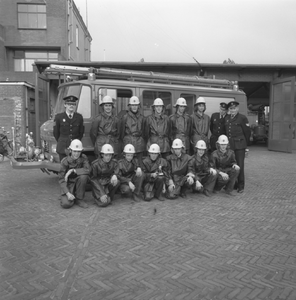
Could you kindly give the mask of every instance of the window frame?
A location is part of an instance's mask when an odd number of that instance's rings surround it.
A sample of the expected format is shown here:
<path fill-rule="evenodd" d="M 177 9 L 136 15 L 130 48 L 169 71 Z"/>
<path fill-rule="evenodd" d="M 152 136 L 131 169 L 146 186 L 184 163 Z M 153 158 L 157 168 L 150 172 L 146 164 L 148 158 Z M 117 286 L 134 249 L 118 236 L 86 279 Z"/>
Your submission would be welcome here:
<path fill-rule="evenodd" d="M 17 3 L 17 11 L 18 29 L 37 30 L 46 30 L 47 28 L 47 9 L 46 4 L 28 3 Z M 31 27 L 32 21 L 36 22 L 37 26 Z M 22 11 L 20 7 L 26 7 L 26 11 Z M 43 12 L 42 9 L 37 9 L 43 6 L 44 10 Z M 36 15 L 36 19 L 33 19 L 33 15 L 35 17 Z M 34 11 L 34 6 L 36 9 L 36 11 Z M 22 20 L 21 16 L 25 18 Z"/>
<path fill-rule="evenodd" d="M 22 51 L 22 55 L 16 55 L 16 52 L 21 52 L 20 50 L 16 50 L 15 49 L 13 61 L 14 59 L 14 71 L 17 72 L 33 72 L 33 68 L 32 64 L 36 61 L 40 60 L 45 61 L 57 61 L 59 56 L 59 52 L 57 51 L 47 51 L 49 50 L 44 51 L 24 50 Z M 20 68 L 16 68 L 16 63 L 18 63 Z M 42 57 L 38 57 L 39 54 Z"/>

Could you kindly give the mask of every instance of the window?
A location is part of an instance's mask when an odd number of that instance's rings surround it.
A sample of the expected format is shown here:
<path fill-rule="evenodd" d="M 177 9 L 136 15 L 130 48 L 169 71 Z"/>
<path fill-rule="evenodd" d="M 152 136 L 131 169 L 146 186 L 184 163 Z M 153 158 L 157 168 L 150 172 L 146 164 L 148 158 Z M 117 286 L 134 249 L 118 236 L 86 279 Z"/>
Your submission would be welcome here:
<path fill-rule="evenodd" d="M 26 72 L 32 72 L 33 68 L 32 64 L 34 64 L 34 61 L 42 60 L 49 61 L 54 61 L 58 60 L 58 52 L 46 51 L 42 52 L 28 51 L 15 51 L 14 54 L 14 69 L 15 71 Z"/>
<path fill-rule="evenodd" d="M 64 112 L 65 108 L 64 105 L 64 101 L 63 99 L 67 96 L 72 95 L 77 97 L 78 99 L 80 94 L 81 89 L 81 85 L 77 84 L 75 85 L 68 85 L 63 87 L 59 89 L 59 93 L 57 99 L 56 106 L 55 106 L 53 115 L 55 115 L 59 113 Z"/>
<path fill-rule="evenodd" d="M 79 99 L 77 110 L 84 118 L 90 118 L 91 116 L 91 88 L 88 86 L 82 86 L 81 93 Z"/>
<path fill-rule="evenodd" d="M 228 97 L 216 97 L 200 95 L 201 96 L 205 99 L 206 103 L 206 112 L 204 112 L 210 116 L 215 112 L 219 112 L 220 103 L 223 102 L 228 103 L 235 100 L 238 101 L 234 98 Z"/>
<path fill-rule="evenodd" d="M 76 24 L 76 48 L 79 49 L 79 28 Z"/>
<path fill-rule="evenodd" d="M 131 90 L 127 89 L 113 89 L 101 88 L 97 90 L 97 101 L 98 99 L 100 104 L 105 95 L 107 95 L 111 96 L 113 100 L 114 108 L 115 113 L 120 117 L 123 113 L 124 115 L 127 109 L 128 111 L 128 106 L 129 98 L 133 96 L 133 92 Z M 95 113 L 98 114 L 100 110 Z"/>
<path fill-rule="evenodd" d="M 146 116 L 150 115 L 152 112 L 151 106 L 156 98 L 160 98 L 162 99 L 165 106 L 165 114 L 170 115 L 172 114 L 172 110 L 171 103 L 172 96 L 170 92 L 162 91 L 151 91 L 145 90 L 147 91 L 143 91 L 143 115 Z"/>
<path fill-rule="evenodd" d="M 182 94 L 179 96 L 183 98 L 186 100 L 187 106 L 187 110 L 186 108 L 187 113 L 191 115 L 193 113 L 194 105 L 196 101 L 196 95 L 194 94 Z"/>
<path fill-rule="evenodd" d="M 46 29 L 47 25 L 46 24 L 46 5 L 42 4 L 18 4 L 17 8 L 18 10 L 18 28 L 29 29 Z"/>

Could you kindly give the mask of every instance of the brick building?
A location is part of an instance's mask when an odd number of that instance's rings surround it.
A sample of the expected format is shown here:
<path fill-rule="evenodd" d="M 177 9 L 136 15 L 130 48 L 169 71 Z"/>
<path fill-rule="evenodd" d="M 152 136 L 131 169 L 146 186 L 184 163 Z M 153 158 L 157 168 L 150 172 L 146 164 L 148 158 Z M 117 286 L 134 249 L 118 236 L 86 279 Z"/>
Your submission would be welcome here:
<path fill-rule="evenodd" d="M 89 62 L 91 54 L 90 48 L 92 39 L 84 22 L 73 0 L 52 0 L 48 1 L 40 0 L 28 0 L 24 1 L 14 0 L 1 0 L 0 5 L 0 127 L 4 126 L 8 131 L 13 125 L 16 129 L 16 136 L 24 143 L 25 132 L 36 132 L 35 115 L 35 82 L 34 61 L 55 61 L 60 60 Z M 45 98 L 44 91 L 48 92 L 51 98 L 56 97 L 56 86 L 48 86 L 56 83 L 49 83 L 45 81 L 40 83 L 48 87 L 39 91 L 40 120 L 41 124 L 49 117 L 51 108 L 47 101 L 41 101 Z"/>

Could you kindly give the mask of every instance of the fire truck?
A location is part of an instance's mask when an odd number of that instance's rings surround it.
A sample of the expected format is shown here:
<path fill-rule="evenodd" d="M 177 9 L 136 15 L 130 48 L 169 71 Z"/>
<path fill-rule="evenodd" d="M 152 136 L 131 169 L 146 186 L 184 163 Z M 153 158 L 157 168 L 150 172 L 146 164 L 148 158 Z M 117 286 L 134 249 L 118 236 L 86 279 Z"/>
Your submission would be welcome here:
<path fill-rule="evenodd" d="M 54 116 L 64 111 L 64 98 L 69 95 L 75 95 L 78 99 L 76 111 L 82 115 L 84 119 L 85 132 L 82 141 L 85 154 L 92 158 L 94 157 L 94 146 L 90 138 L 90 130 L 92 122 L 100 112 L 100 104 L 104 96 L 109 95 L 113 100 L 115 113 L 120 116 L 128 110 L 128 102 L 131 96 L 137 96 L 141 103 L 140 108 L 143 115 L 147 116 L 152 113 L 151 106 L 155 98 L 160 98 L 164 101 L 166 115 L 171 115 L 174 111 L 174 104 L 179 97 L 185 98 L 187 102 L 187 112 L 192 115 L 196 99 L 201 96 L 206 99 L 206 112 L 209 116 L 219 110 L 219 102 L 225 102 L 236 101 L 240 103 L 240 110 L 241 114 L 247 114 L 247 102 L 245 93 L 239 89 L 237 82 L 228 80 L 193 76 L 121 69 L 101 68 L 89 68 L 58 65 L 53 64 L 45 69 L 44 74 L 63 74 L 65 80 L 58 88 L 58 95 L 51 118 L 40 127 L 40 148 L 34 149 L 34 144 L 28 135 L 29 143 L 14 151 L 14 155 L 11 159 L 11 164 L 14 169 L 40 169 L 48 174 L 52 172 L 57 173 L 60 168 L 59 156 L 56 151 L 57 142 L 53 136 Z M 80 76 L 73 81 L 72 74 Z"/>

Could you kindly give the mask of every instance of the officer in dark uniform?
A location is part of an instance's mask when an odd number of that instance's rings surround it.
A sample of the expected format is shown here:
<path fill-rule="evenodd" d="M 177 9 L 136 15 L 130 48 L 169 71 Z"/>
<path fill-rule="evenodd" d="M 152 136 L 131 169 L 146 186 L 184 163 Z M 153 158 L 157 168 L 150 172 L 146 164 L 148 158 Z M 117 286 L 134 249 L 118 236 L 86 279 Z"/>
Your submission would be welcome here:
<path fill-rule="evenodd" d="M 64 99 L 65 112 L 57 114 L 54 120 L 55 124 L 53 129 L 53 133 L 55 138 L 57 142 L 57 148 L 56 150 L 59 155 L 60 161 L 67 156 L 65 151 L 69 146 L 72 140 L 77 139 L 81 141 L 84 133 L 83 116 L 80 114 L 75 112 L 78 98 L 72 95 L 68 95 Z"/>
<path fill-rule="evenodd" d="M 237 164 L 240 168 L 240 172 L 238 177 L 237 188 L 237 193 L 243 193 L 245 184 L 244 167 L 245 151 L 249 142 L 251 134 L 251 131 L 248 120 L 246 116 L 239 113 L 239 103 L 236 101 L 230 101 L 228 105 L 229 114 L 225 118 L 225 122 L 226 134 L 229 140 L 230 147 L 235 153 L 235 157 Z"/>
<path fill-rule="evenodd" d="M 227 104 L 223 102 L 221 103 L 220 104 L 220 112 L 214 113 L 212 115 L 210 121 L 210 127 L 211 135 L 210 140 L 211 152 L 212 152 L 217 149 L 216 148 L 216 143 L 220 135 L 225 135 L 225 117 L 227 114 L 227 109 L 228 111 Z"/>

